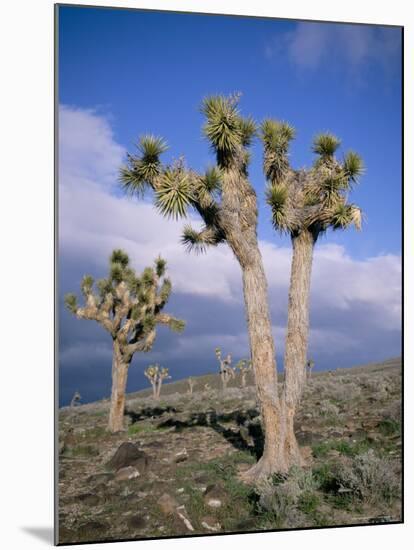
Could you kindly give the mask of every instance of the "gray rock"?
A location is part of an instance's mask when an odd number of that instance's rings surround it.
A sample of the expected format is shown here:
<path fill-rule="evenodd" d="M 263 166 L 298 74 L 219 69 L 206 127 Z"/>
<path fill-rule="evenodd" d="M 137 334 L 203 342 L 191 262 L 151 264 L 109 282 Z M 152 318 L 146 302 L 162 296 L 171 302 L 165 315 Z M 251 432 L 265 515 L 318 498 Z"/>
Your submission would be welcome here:
<path fill-rule="evenodd" d="M 123 442 L 106 466 L 115 471 L 128 466 L 132 466 L 137 468 L 140 473 L 144 472 L 147 468 L 149 461 L 147 454 L 141 450 L 134 444 L 130 442 Z"/>
<path fill-rule="evenodd" d="M 128 466 L 118 470 L 115 476 L 115 480 L 117 481 L 121 481 L 130 480 L 139 477 L 140 475 L 139 471 L 134 467 L 132 466 Z"/>

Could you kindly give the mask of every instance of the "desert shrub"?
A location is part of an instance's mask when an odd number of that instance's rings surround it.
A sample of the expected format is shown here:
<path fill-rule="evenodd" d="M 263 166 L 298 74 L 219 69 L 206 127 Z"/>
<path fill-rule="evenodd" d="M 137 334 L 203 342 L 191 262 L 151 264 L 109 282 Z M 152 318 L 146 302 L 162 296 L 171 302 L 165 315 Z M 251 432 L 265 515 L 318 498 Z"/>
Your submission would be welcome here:
<path fill-rule="evenodd" d="M 379 431 L 384 435 L 388 436 L 395 435 L 399 433 L 400 433 L 400 423 L 399 421 L 389 417 L 385 417 L 378 425 Z"/>
<path fill-rule="evenodd" d="M 371 448 L 366 453 L 355 456 L 350 464 L 345 464 L 336 468 L 335 475 L 336 479 L 340 486 L 339 491 L 345 492 L 359 500 L 371 504 L 384 502 L 389 503 L 400 495 L 400 485 L 401 481 L 400 476 L 399 467 L 388 459 L 378 457 Z"/>
<path fill-rule="evenodd" d="M 382 415 L 384 419 L 389 419 L 396 422 L 400 423 L 401 421 L 401 402 L 399 399 L 398 401 L 394 401 L 383 410 Z"/>
<path fill-rule="evenodd" d="M 320 402 L 319 409 L 319 414 L 324 417 L 337 417 L 339 413 L 339 408 L 329 400 L 324 400 Z"/>
<path fill-rule="evenodd" d="M 296 467 L 292 467 L 287 476 L 281 476 L 275 475 L 261 482 L 257 489 L 259 497 L 259 510 L 273 516 L 275 521 L 278 526 L 289 526 L 302 524 L 304 520 L 302 512 L 307 513 L 315 510 L 319 500 L 313 493 L 317 487 L 317 483 L 313 476 L 311 471 L 306 470 Z"/>

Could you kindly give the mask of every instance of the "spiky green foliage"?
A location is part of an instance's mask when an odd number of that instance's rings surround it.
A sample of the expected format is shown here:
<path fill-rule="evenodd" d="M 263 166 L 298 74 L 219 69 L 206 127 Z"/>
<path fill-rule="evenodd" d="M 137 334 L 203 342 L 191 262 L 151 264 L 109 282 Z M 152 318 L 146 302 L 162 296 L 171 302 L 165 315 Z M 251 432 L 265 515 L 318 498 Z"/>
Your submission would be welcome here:
<path fill-rule="evenodd" d="M 156 199 L 155 204 L 158 209 L 164 216 L 173 218 L 186 217 L 187 210 L 191 203 L 192 197 L 190 176 L 185 171 L 180 168 L 172 168 L 164 171 L 161 177 L 155 193 Z"/>
<path fill-rule="evenodd" d="M 239 122 L 241 133 L 241 143 L 243 147 L 247 147 L 251 145 L 254 138 L 257 134 L 257 125 L 255 120 L 250 116 L 244 118 L 240 117 Z"/>
<path fill-rule="evenodd" d="M 142 196 L 148 186 L 153 187 L 162 170 L 161 162 L 159 157 L 168 149 L 166 142 L 160 137 L 150 135 L 146 135 L 141 137 L 137 145 L 138 152 L 138 156 L 127 154 L 127 164 L 121 168 L 120 175 L 120 181 L 124 190 L 128 193 Z"/>
<path fill-rule="evenodd" d="M 82 279 L 81 286 L 82 295 L 87 296 L 90 292 L 94 283 L 94 281 L 93 277 L 89 275 L 85 275 Z"/>
<path fill-rule="evenodd" d="M 356 153 L 350 150 L 346 155 L 344 159 L 343 165 L 343 169 L 345 174 L 348 179 L 355 183 L 357 182 L 364 172 L 364 164 L 362 158 Z"/>
<path fill-rule="evenodd" d="M 185 322 L 181 320 L 177 319 L 171 319 L 168 324 L 169 328 L 175 332 L 177 332 L 179 333 L 183 331 L 185 327 Z"/>
<path fill-rule="evenodd" d="M 317 135 L 314 139 L 313 146 L 313 152 L 323 157 L 332 157 L 342 142 L 338 138 L 330 133 L 322 133 Z"/>
<path fill-rule="evenodd" d="M 204 133 L 209 140 L 216 154 L 216 165 L 207 169 L 203 175 L 187 168 L 181 158 L 168 165 L 161 165 L 160 156 L 166 149 L 165 141 L 151 136 L 142 137 L 139 146 L 139 156 L 128 155 L 128 165 L 121 170 L 121 180 L 126 191 L 139 193 L 149 187 L 154 191 L 154 205 L 164 217 L 177 218 L 186 217 L 190 208 L 197 212 L 204 224 L 202 231 L 195 231 L 189 226 L 185 226 L 182 241 L 189 251 L 204 252 L 209 245 L 216 245 L 225 241 L 227 230 L 222 222 L 223 194 L 223 185 L 224 177 L 230 168 L 243 179 L 243 200 L 239 201 L 243 208 L 243 221 L 250 216 L 247 212 L 249 204 L 255 202 L 253 195 L 245 192 L 249 185 L 248 180 L 244 181 L 243 176 L 247 177 L 250 158 L 248 149 L 257 132 L 256 123 L 252 117 L 242 117 L 238 109 L 239 93 L 228 96 L 220 95 L 206 97 L 202 103 L 201 110 L 205 116 Z M 255 211 L 254 204 L 251 212 Z"/>
<path fill-rule="evenodd" d="M 332 225 L 333 229 L 345 229 L 353 223 L 357 229 L 361 229 L 361 210 L 356 205 L 343 203 L 337 205 L 334 212 L 332 216 Z"/>
<path fill-rule="evenodd" d="M 124 250 L 120 249 L 116 249 L 112 252 L 111 256 L 110 261 L 112 263 L 120 264 L 123 268 L 126 268 L 129 264 L 130 260 L 128 255 Z"/>
<path fill-rule="evenodd" d="M 267 119 L 262 122 L 261 129 L 261 136 L 264 146 L 264 171 L 268 180 L 274 184 L 279 183 L 283 181 L 289 169 L 288 153 L 290 141 L 295 138 L 295 131 L 293 127 L 286 122 L 271 119 Z"/>
<path fill-rule="evenodd" d="M 234 97 L 228 97 L 221 95 L 206 97 L 203 101 L 201 109 L 206 118 L 206 122 L 203 129 L 205 135 L 215 149 L 224 153 L 232 153 L 242 144 L 243 135 L 238 108 L 237 109 L 238 98 Z"/>
<path fill-rule="evenodd" d="M 159 295 L 160 305 L 163 306 L 168 300 L 170 296 L 172 289 L 172 284 L 170 280 L 171 279 L 165 278 L 162 284 Z"/>
<path fill-rule="evenodd" d="M 155 261 L 155 265 L 156 273 L 158 277 L 162 277 L 165 274 L 167 263 L 163 258 L 159 256 Z"/>
<path fill-rule="evenodd" d="M 214 246 L 220 243 L 222 239 L 218 233 L 214 229 L 210 228 L 205 228 L 200 231 L 193 229 L 191 225 L 185 225 L 183 231 L 181 241 L 186 247 L 188 252 L 194 252 L 197 254 L 205 253 L 208 246 Z"/>
<path fill-rule="evenodd" d="M 77 305 L 77 296 L 73 293 L 67 293 L 64 298 L 64 302 L 66 307 L 70 312 L 75 313 L 78 306 Z"/>
<path fill-rule="evenodd" d="M 170 279 L 163 278 L 166 268 L 166 261 L 159 256 L 154 263 L 154 267 L 146 267 L 141 274 L 137 274 L 129 265 L 128 255 L 123 250 L 114 250 L 109 259 L 109 274 L 108 278 L 98 280 L 96 284 L 97 293 L 95 293 L 93 277 L 85 276 L 82 281 L 81 287 L 85 303 L 83 307 L 78 306 L 76 294 L 68 294 L 65 298 L 65 306 L 79 318 L 95 320 L 111 333 L 113 339 L 118 341 L 120 351 L 128 363 L 135 351 L 147 351 L 151 349 L 157 324 L 165 324 L 173 330 L 183 330 L 184 322 L 162 312 L 165 305 L 170 297 L 172 285 Z"/>
<path fill-rule="evenodd" d="M 361 213 L 359 209 L 347 203 L 347 194 L 364 170 L 362 159 L 352 151 L 346 155 L 342 164 L 333 157 L 341 141 L 331 133 L 323 133 L 316 136 L 312 148 L 319 156 L 313 167 L 309 170 L 294 171 L 290 166 L 288 155 L 289 142 L 294 138 L 295 130 L 287 123 L 266 118 L 261 125 L 261 135 L 264 146 L 264 156 L 263 169 L 269 184 L 266 191 L 266 201 L 272 209 L 272 222 L 276 230 L 297 235 L 304 230 L 309 230 L 315 240 L 319 234 L 331 227 L 335 229 L 344 228 L 353 222 L 358 229 L 361 222 Z"/>
<path fill-rule="evenodd" d="M 288 230 L 288 224 L 286 204 L 287 204 L 288 192 L 287 188 L 282 185 L 274 184 L 276 185 L 269 185 L 266 190 L 266 202 L 271 207 L 272 215 L 272 222 L 274 227 L 279 231 L 284 232 Z"/>

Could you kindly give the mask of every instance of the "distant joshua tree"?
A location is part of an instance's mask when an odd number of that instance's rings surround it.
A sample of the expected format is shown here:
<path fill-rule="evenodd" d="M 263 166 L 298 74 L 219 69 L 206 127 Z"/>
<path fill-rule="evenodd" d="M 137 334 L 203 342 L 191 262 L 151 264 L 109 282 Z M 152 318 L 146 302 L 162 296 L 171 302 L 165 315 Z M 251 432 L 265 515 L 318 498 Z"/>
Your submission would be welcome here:
<path fill-rule="evenodd" d="M 76 406 L 80 405 L 81 397 L 79 391 L 75 391 L 70 404 L 70 407 L 73 408 Z"/>
<path fill-rule="evenodd" d="M 233 368 L 231 366 L 232 358 L 230 354 L 229 354 L 223 359 L 221 355 L 221 350 L 218 346 L 215 350 L 216 356 L 219 362 L 220 368 L 220 374 L 222 385 L 223 390 L 226 390 L 228 382 L 235 377 L 235 373 Z"/>
<path fill-rule="evenodd" d="M 318 157 L 310 170 L 295 170 L 290 167 L 288 151 L 290 142 L 294 137 L 295 131 L 288 123 L 265 119 L 261 127 L 261 135 L 264 146 L 264 172 L 268 182 L 267 201 L 272 210 L 273 223 L 275 230 L 291 235 L 293 251 L 288 306 L 288 319 L 284 361 L 285 375 L 280 411 L 281 433 L 286 434 L 279 442 L 287 465 L 301 461 L 293 427 L 294 415 L 301 397 L 306 378 L 305 370 L 309 332 L 309 303 L 313 250 L 318 237 L 329 229 L 344 229 L 353 224 L 360 230 L 362 217 L 360 207 L 348 202 L 349 193 L 363 171 L 363 162 L 355 152 L 348 152 L 340 162 L 334 156 L 340 144 L 340 140 L 328 133 L 318 135 L 314 140 L 313 150 Z"/>
<path fill-rule="evenodd" d="M 187 380 L 188 385 L 189 387 L 188 392 L 191 396 L 193 394 L 193 390 L 196 384 L 196 381 L 191 377 L 190 376 Z"/>
<path fill-rule="evenodd" d="M 238 110 L 239 95 L 225 96 L 219 95 L 205 98 L 202 104 L 202 111 L 205 117 L 203 131 L 215 154 L 217 164 L 202 174 L 186 167 L 183 160 L 164 166 L 159 158 L 168 149 L 164 139 L 152 136 L 142 136 L 138 144 L 138 154 L 128 156 L 120 175 L 125 191 L 134 195 L 142 196 L 147 189 L 153 192 L 155 206 L 164 217 L 185 217 L 190 208 L 196 211 L 204 224 L 200 232 L 189 226 L 185 226 L 182 240 L 189 250 L 201 252 L 220 243 L 227 243 L 234 254 L 242 271 L 243 289 L 252 360 L 265 437 L 263 455 L 258 464 L 245 474 L 246 479 L 255 480 L 279 470 L 278 457 L 275 451 L 281 432 L 277 429 L 278 409 L 275 351 L 268 302 L 267 283 L 257 237 L 258 212 L 256 194 L 249 180 L 248 171 L 250 160 L 249 148 L 257 131 L 255 121 L 250 117 L 243 117 Z"/>
<path fill-rule="evenodd" d="M 131 267 L 128 255 L 122 250 L 114 250 L 110 257 L 108 278 L 97 280 L 95 289 L 95 280 L 87 274 L 82 280 L 81 289 L 84 300 L 84 307 L 79 307 L 76 294 L 66 294 L 65 299 L 65 306 L 80 319 L 95 320 L 109 332 L 113 340 L 112 384 L 111 401 L 108 428 L 112 433 L 123 430 L 123 420 L 128 370 L 134 354 L 151 350 L 156 336 L 156 326 L 161 323 L 178 332 L 184 329 L 185 323 L 162 311 L 170 296 L 172 287 L 170 280 L 165 277 L 166 263 L 161 257 L 156 259 L 154 267 L 148 267 L 139 275 Z"/>
<path fill-rule="evenodd" d="M 241 384 L 243 388 L 246 387 L 246 380 L 248 372 L 252 371 L 252 366 L 251 361 L 246 359 L 242 359 L 235 365 L 235 369 L 240 371 L 241 377 Z"/>
<path fill-rule="evenodd" d="M 153 365 L 149 365 L 147 369 L 144 372 L 145 376 L 149 379 L 153 390 L 153 398 L 158 401 L 160 397 L 161 387 L 164 379 L 172 378 L 169 374 L 169 369 L 162 367 L 162 369 L 158 363 Z"/>
<path fill-rule="evenodd" d="M 311 374 L 313 369 L 315 365 L 315 363 L 313 359 L 308 359 L 306 366 L 307 366 L 307 376 L 309 380 L 311 378 Z"/>

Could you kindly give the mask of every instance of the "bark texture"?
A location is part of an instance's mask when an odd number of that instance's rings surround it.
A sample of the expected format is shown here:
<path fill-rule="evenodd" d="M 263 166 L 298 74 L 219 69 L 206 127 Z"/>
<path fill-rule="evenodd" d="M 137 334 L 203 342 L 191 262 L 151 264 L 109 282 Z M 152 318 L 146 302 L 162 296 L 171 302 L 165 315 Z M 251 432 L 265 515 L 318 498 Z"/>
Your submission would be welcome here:
<path fill-rule="evenodd" d="M 258 244 L 256 231 L 257 223 L 257 206 L 256 195 L 241 171 L 234 169 L 228 169 L 223 178 L 223 192 L 221 216 L 223 226 L 226 230 L 226 239 L 241 266 L 246 316 L 248 329 L 252 363 L 258 400 L 260 404 L 264 437 L 264 452 L 258 463 L 245 474 L 245 479 L 253 481 L 280 470 L 280 458 L 278 454 L 278 444 L 280 433 L 280 410 L 277 387 L 277 377 L 275 352 L 268 301 L 268 288 L 261 255 Z"/>
<path fill-rule="evenodd" d="M 123 421 L 125 406 L 125 399 L 129 362 L 126 362 L 123 357 L 118 343 L 114 341 L 113 349 L 112 380 L 111 403 L 108 425 L 108 429 L 113 433 L 123 431 L 124 428 Z"/>

